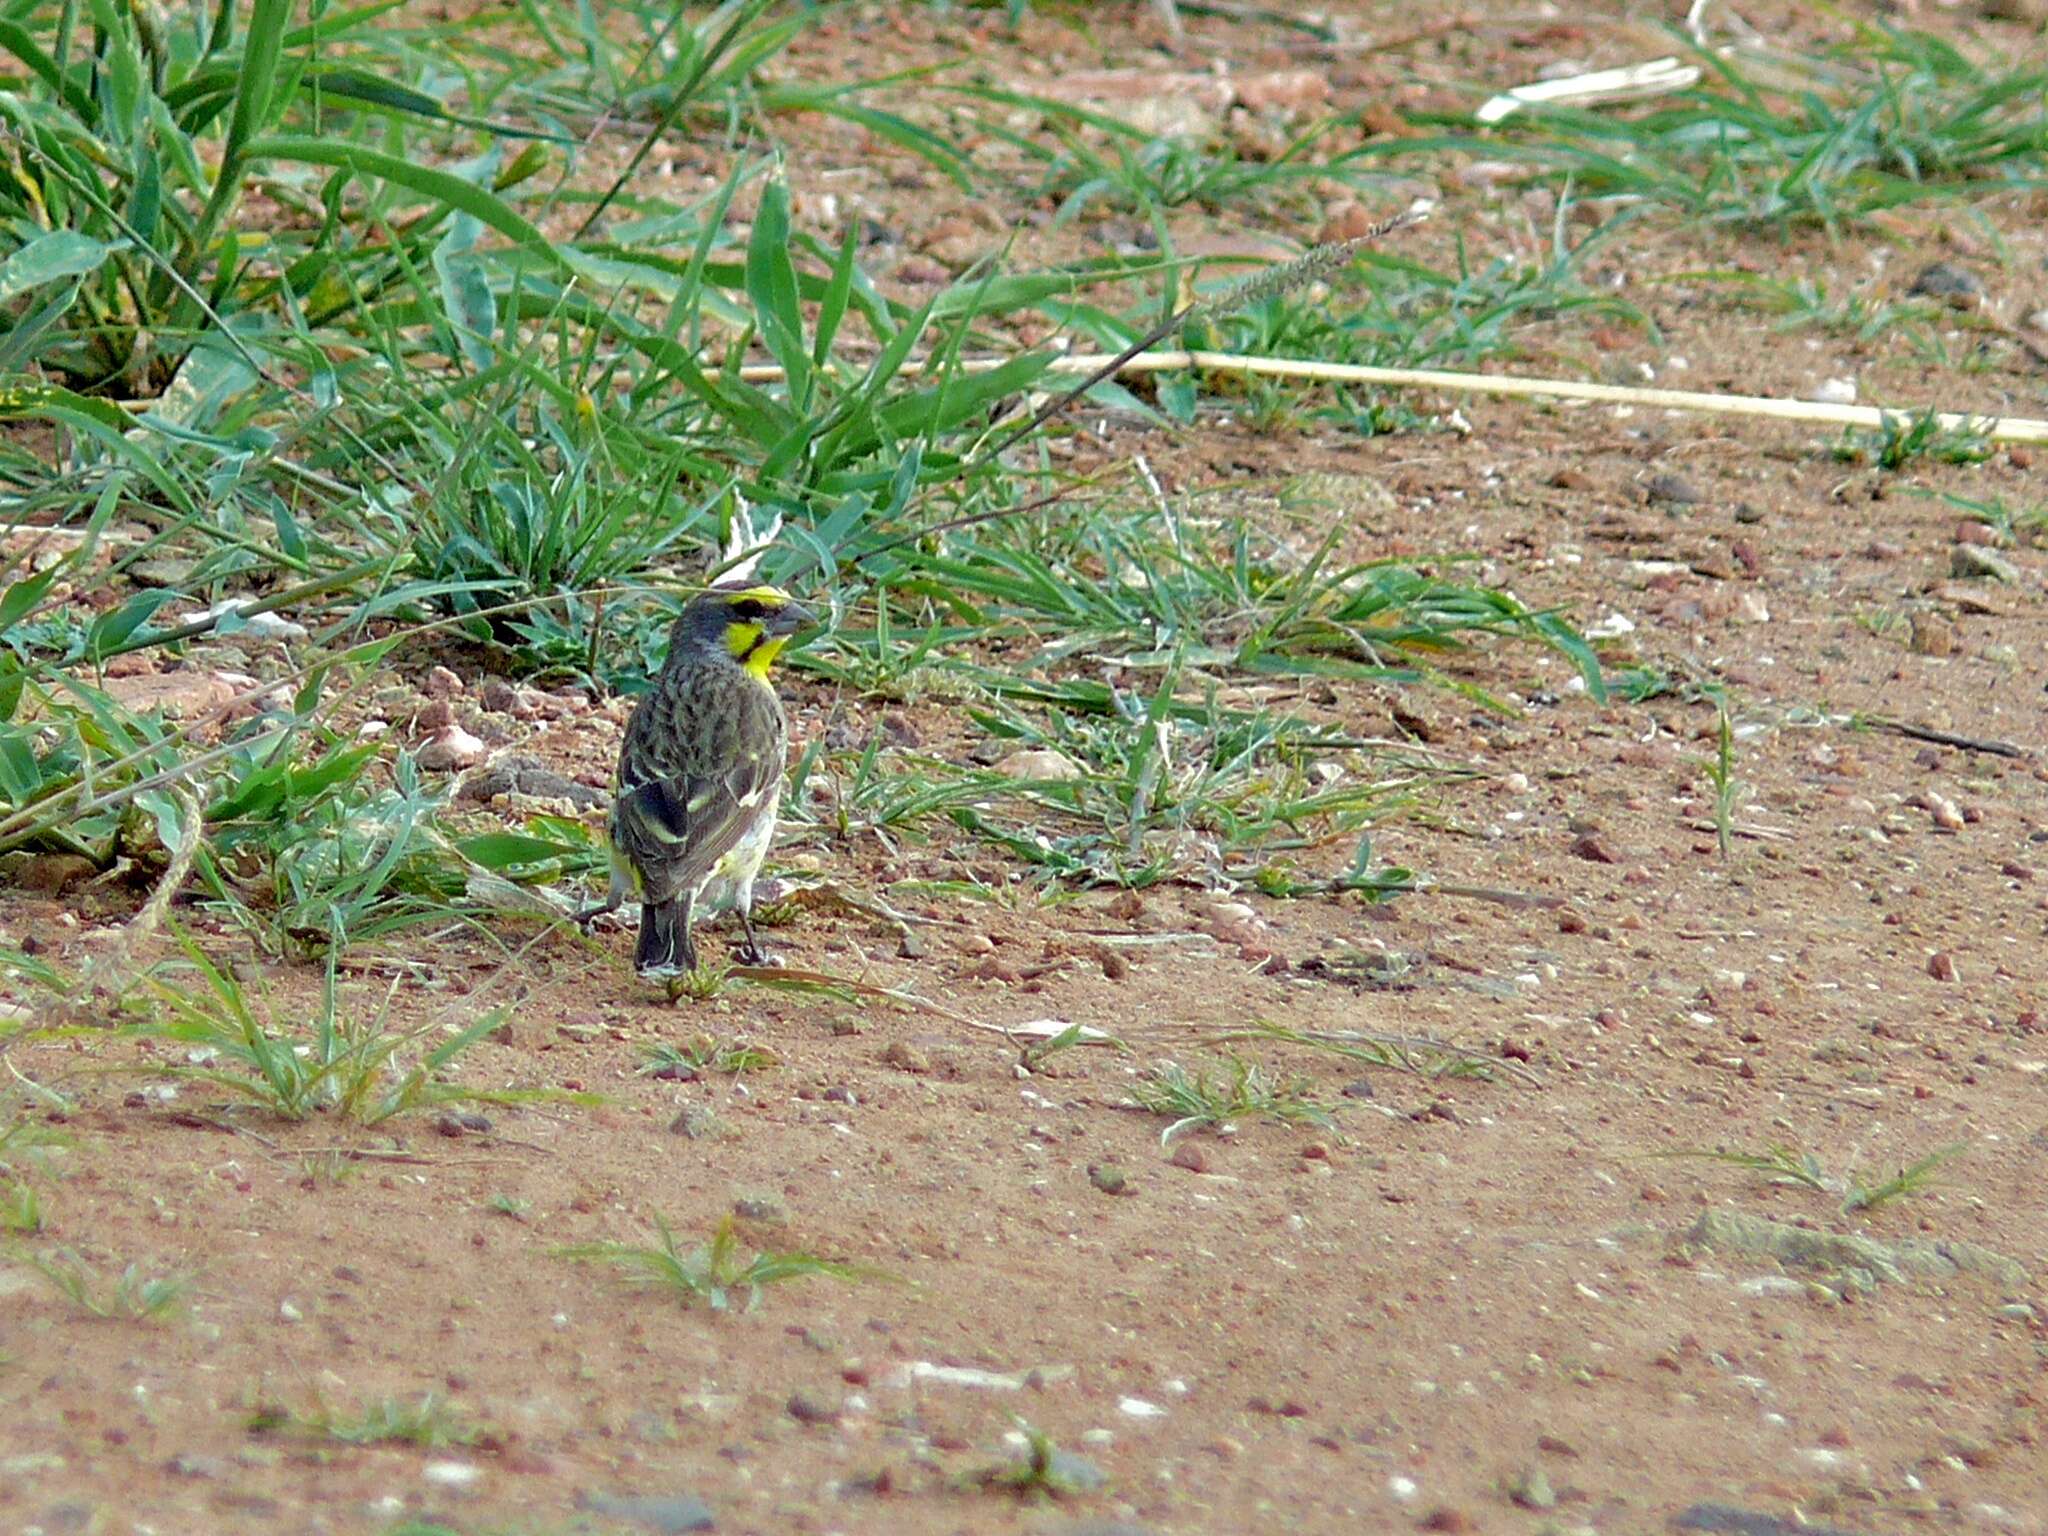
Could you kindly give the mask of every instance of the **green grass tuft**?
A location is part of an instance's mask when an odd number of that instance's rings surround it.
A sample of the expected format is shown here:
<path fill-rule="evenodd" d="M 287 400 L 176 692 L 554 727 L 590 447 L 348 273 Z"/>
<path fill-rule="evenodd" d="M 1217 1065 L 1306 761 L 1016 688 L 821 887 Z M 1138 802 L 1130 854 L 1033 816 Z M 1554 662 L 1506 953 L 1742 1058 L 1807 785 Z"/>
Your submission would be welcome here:
<path fill-rule="evenodd" d="M 803 1278 L 828 1278 L 850 1282 L 864 1277 L 864 1270 L 801 1252 L 743 1254 L 730 1217 L 723 1219 L 709 1240 L 686 1252 L 678 1246 L 676 1234 L 663 1220 L 655 1219 L 660 1240 L 654 1247 L 603 1242 L 555 1248 L 556 1255 L 573 1261 L 604 1264 L 620 1270 L 632 1284 L 663 1294 L 687 1306 L 703 1305 L 714 1311 L 752 1310 L 759 1305 L 767 1287 Z"/>
<path fill-rule="evenodd" d="M 1165 1063 L 1138 1080 L 1130 1090 L 1131 1103 L 1146 1112 L 1171 1119 L 1159 1138 L 1163 1145 L 1200 1128 L 1222 1129 L 1241 1119 L 1258 1116 L 1286 1123 L 1329 1127 L 1335 1123 L 1331 1111 L 1313 1098 L 1310 1085 L 1303 1079 L 1274 1079 L 1263 1067 L 1232 1054 L 1219 1072 L 1204 1066 L 1191 1074 L 1177 1063 Z"/>

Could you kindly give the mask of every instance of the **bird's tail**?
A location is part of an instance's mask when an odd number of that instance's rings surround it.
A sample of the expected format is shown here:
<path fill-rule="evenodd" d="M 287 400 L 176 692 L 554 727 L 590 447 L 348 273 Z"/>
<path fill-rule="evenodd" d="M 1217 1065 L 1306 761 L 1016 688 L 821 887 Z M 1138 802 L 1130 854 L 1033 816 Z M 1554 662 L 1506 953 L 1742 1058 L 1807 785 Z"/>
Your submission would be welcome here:
<path fill-rule="evenodd" d="M 681 898 L 662 902 L 646 901 L 642 907 L 635 960 L 636 971 L 643 976 L 676 975 L 694 969 L 695 960 L 690 939 L 687 905 Z"/>

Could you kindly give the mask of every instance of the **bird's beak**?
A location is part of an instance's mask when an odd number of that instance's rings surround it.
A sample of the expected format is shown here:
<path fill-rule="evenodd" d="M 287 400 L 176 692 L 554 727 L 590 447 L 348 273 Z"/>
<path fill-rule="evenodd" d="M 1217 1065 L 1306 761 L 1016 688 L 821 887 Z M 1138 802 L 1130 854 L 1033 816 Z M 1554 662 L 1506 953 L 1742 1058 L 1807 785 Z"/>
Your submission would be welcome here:
<path fill-rule="evenodd" d="M 767 634 L 774 636 L 786 636 L 815 625 L 817 621 L 812 612 L 799 603 L 790 601 L 764 617 L 763 627 Z"/>

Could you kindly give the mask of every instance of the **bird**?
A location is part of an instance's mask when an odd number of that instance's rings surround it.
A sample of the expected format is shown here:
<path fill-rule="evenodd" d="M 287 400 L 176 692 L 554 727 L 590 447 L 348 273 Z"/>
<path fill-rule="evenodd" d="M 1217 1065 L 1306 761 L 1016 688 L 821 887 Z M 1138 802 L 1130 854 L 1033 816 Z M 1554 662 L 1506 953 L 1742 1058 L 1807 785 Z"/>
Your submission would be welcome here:
<path fill-rule="evenodd" d="M 810 612 L 778 586 L 727 580 L 688 601 L 673 625 L 662 669 L 629 719 L 619 757 L 609 832 L 611 878 L 606 900 L 575 915 L 582 925 L 621 906 L 630 892 L 642 903 L 634 968 L 645 979 L 671 979 L 698 971 L 693 918 L 728 909 L 737 914 L 745 939 L 735 952 L 744 965 L 768 964 L 751 922 L 753 884 L 773 840 L 787 759 L 787 721 L 768 672 L 792 635 L 815 622 Z"/>

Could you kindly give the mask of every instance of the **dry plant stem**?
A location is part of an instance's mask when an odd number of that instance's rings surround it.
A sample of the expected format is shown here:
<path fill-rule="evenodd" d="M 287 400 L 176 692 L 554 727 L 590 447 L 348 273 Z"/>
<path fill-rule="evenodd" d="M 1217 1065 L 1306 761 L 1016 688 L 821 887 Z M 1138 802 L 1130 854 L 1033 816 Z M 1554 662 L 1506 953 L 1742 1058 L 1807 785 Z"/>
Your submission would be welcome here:
<path fill-rule="evenodd" d="M 1195 369 L 1255 376 L 1297 378 L 1317 382 L 1356 383 L 1533 398 L 1572 399 L 1643 407 L 1687 410 L 1876 429 L 1917 412 L 1762 397 L 1627 387 L 1578 381 L 1322 363 L 1309 360 L 1249 357 L 1218 352 L 1149 352 L 1125 362 L 1121 372 L 1138 373 Z M 2048 420 L 1941 413 L 1935 419 L 1944 430 L 1964 430 L 1998 441 L 2048 443 Z M 1054 364 L 1059 371 L 1083 371 L 1097 364 L 1094 357 L 1069 356 Z"/>
<path fill-rule="evenodd" d="M 1418 895 L 1433 894 L 1485 902 L 1512 908 L 1555 909 L 1565 906 L 1565 897 L 1510 889 L 1439 883 L 1425 881 L 1415 885 L 1410 893 Z"/>
<path fill-rule="evenodd" d="M 2023 760 L 2029 755 L 2025 749 L 2004 741 L 1971 737 L 1890 719 L 1872 719 L 1870 725 L 1904 737 L 1961 750 Z"/>
<path fill-rule="evenodd" d="M 1268 358 L 1209 352 L 1141 351 L 1125 356 L 1074 354 L 1055 359 L 1051 372 L 1088 374 L 1083 391 L 1109 373 L 1134 374 L 1196 370 L 1333 383 L 1352 383 L 1529 398 L 1572 399 L 1652 409 L 1663 408 L 1880 430 L 1889 422 L 1918 415 L 1913 411 L 1749 396 L 1615 386 L 1582 381 L 1326 363 L 1308 359 Z M 1983 417 L 1943 412 L 1935 417 L 1943 430 L 1968 431 L 1995 441 L 2048 444 L 2048 420 L 2022 417 Z M 783 377 L 780 367 L 762 364 L 740 370 L 748 382 L 772 382 Z M 1009 359 L 969 359 L 957 363 L 964 371 L 991 371 Z M 1056 408 L 1069 397 L 1061 395 L 1052 403 Z"/>

